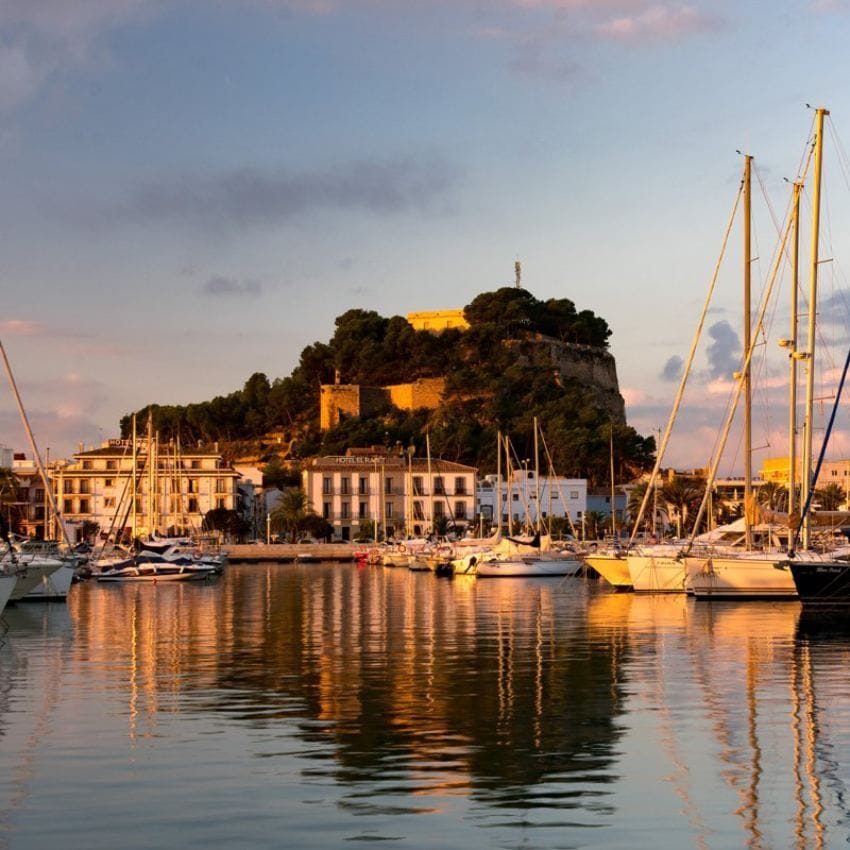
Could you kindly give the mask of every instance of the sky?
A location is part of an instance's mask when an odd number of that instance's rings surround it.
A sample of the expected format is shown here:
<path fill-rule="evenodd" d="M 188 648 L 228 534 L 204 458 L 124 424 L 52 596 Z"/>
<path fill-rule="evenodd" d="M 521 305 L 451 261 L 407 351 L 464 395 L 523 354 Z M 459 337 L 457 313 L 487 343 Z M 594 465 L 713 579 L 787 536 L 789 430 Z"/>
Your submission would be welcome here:
<path fill-rule="evenodd" d="M 744 152 L 755 156 L 753 298 L 756 303 L 769 277 L 778 228 L 811 136 L 815 105 L 830 108 L 825 148 L 819 315 L 825 357 L 817 393 L 821 422 L 847 339 L 847 281 L 840 255 L 848 249 L 848 176 L 850 3 L 833 0 L 691 0 L 109 0 L 5 0 L 0 7 L 0 333 L 40 449 L 58 457 L 118 435 L 120 417 L 145 405 L 199 402 L 240 389 L 252 372 L 288 376 L 306 345 L 332 337 L 334 317 L 355 306 L 390 315 L 462 307 L 481 292 L 513 284 L 515 260 L 522 262 L 523 285 L 538 298 L 567 298 L 607 319 L 629 423 L 646 436 L 665 426 L 739 185 Z M 741 353 L 741 225 L 736 221 L 665 466 L 706 466 Z M 754 445 L 763 456 L 787 451 L 787 366 L 776 340 L 789 334 L 787 295 L 772 308 L 758 359 Z M 0 394 L 0 444 L 29 452 L 11 392 Z M 850 453 L 847 427 L 839 423 L 834 450 Z M 740 467 L 740 439 L 732 436 L 727 467 Z M 804 266 L 810 235 L 801 236 Z"/>

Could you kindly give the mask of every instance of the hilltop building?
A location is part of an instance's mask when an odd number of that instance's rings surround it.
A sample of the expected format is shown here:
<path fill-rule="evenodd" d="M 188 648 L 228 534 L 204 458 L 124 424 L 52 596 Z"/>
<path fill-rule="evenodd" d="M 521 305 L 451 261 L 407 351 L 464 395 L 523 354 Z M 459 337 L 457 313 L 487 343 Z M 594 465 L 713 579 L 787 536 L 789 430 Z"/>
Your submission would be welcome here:
<path fill-rule="evenodd" d="M 421 536 L 431 532 L 435 522 L 444 516 L 450 525 L 463 530 L 475 517 L 476 468 L 439 459 L 415 458 L 411 450 L 371 447 L 348 449 L 345 455 L 320 457 L 310 461 L 303 471 L 303 488 L 310 507 L 332 525 L 335 539 L 351 540 L 361 537 L 388 537 Z"/>
<path fill-rule="evenodd" d="M 368 387 L 355 384 L 334 384 L 322 385 L 320 389 L 320 427 L 324 431 L 334 427 L 344 418 L 350 417 L 369 416 L 389 403 L 400 409 L 410 411 L 421 408 L 436 409 L 442 401 L 445 387 L 445 380 L 441 377 L 426 379 L 421 379 L 411 383 L 394 385 L 383 387 Z"/>
<path fill-rule="evenodd" d="M 410 325 L 416 330 L 437 333 L 453 328 L 464 329 L 468 328 L 469 324 L 465 318 L 463 308 L 437 311 L 421 311 L 408 313 L 406 317 Z"/>

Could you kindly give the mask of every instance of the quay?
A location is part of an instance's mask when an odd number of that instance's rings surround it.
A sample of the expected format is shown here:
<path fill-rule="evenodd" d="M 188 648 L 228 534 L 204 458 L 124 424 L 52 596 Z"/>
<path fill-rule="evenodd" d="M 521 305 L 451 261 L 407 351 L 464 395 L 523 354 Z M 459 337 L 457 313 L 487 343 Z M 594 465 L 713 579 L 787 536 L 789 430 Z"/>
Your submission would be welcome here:
<path fill-rule="evenodd" d="M 354 552 L 364 547 L 351 543 L 341 543 L 337 544 L 232 544 L 224 547 L 230 563 L 287 562 L 330 561 L 354 561 Z"/>

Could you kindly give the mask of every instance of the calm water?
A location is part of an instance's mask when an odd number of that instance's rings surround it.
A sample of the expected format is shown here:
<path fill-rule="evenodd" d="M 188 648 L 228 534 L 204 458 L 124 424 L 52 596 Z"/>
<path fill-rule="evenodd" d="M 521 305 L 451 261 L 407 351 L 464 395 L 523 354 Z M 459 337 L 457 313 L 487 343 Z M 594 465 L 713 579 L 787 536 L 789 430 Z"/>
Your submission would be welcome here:
<path fill-rule="evenodd" d="M 319 848 L 359 846 L 422 848 L 633 848 L 834 847 L 850 840 L 850 635 L 817 635 L 800 625 L 797 603 L 697 604 L 687 598 L 618 596 L 578 579 L 441 579 L 401 570 L 322 564 L 233 566 L 215 583 L 105 586 L 90 583 L 74 587 L 67 605 L 22 605 L 4 612 L 9 627 L 0 654 L 0 848 Z"/>

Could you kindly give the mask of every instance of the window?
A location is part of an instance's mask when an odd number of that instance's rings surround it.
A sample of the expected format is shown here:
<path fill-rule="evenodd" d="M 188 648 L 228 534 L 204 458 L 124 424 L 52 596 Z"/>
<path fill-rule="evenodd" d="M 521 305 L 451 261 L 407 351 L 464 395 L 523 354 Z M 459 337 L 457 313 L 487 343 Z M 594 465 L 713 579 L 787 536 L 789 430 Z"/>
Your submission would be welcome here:
<path fill-rule="evenodd" d="M 73 507 L 72 500 L 68 499 L 63 499 L 63 513 L 68 514 L 73 513 Z"/>
<path fill-rule="evenodd" d="M 115 509 L 116 501 L 115 497 L 105 497 L 104 500 L 104 508 L 110 508 Z"/>
<path fill-rule="evenodd" d="M 331 503 L 327 502 L 323 502 L 323 518 L 327 520 L 331 518 Z"/>
<path fill-rule="evenodd" d="M 110 488 L 114 486 L 114 479 L 106 478 L 108 479 L 104 479 L 104 487 L 106 488 Z"/>
<path fill-rule="evenodd" d="M 434 517 L 441 517 L 445 515 L 445 507 L 443 502 L 436 502 L 433 507 L 434 507 Z"/>
<path fill-rule="evenodd" d="M 45 493 L 44 489 L 40 488 L 35 490 L 35 502 L 43 502 L 45 497 Z"/>
<path fill-rule="evenodd" d="M 343 476 L 341 479 L 341 491 L 342 495 L 350 495 L 351 490 L 350 486 L 352 482 L 348 476 Z"/>
<path fill-rule="evenodd" d="M 63 494 L 69 494 L 73 492 L 72 481 L 66 478 L 63 482 Z"/>
<path fill-rule="evenodd" d="M 393 502 L 385 502 L 385 519 L 393 519 Z"/>
<path fill-rule="evenodd" d="M 368 508 L 367 502 L 360 501 L 359 504 L 359 510 L 358 515 L 359 519 L 368 519 L 368 512 L 367 508 Z"/>
<path fill-rule="evenodd" d="M 438 495 L 443 495 L 445 492 L 444 484 L 444 480 L 442 476 L 438 476 L 434 478 L 434 493 Z"/>
<path fill-rule="evenodd" d="M 368 478 L 364 476 L 359 477 L 359 482 L 358 491 L 359 495 L 367 495 L 369 491 L 368 486 Z"/>
<path fill-rule="evenodd" d="M 187 504 L 187 509 L 189 513 L 198 513 L 198 500 L 194 497 L 189 497 Z"/>
<path fill-rule="evenodd" d="M 512 496 L 512 500 L 516 502 L 519 501 L 519 494 L 517 493 L 513 493 Z"/>
<path fill-rule="evenodd" d="M 192 459 L 190 468 L 193 469 L 200 469 L 201 467 L 201 461 L 199 460 L 193 460 Z"/>
<path fill-rule="evenodd" d="M 85 460 L 82 462 L 82 466 L 83 470 L 90 470 L 93 468 L 92 461 L 90 460 Z"/>
<path fill-rule="evenodd" d="M 227 502 L 226 497 L 216 497 L 215 504 L 217 509 L 227 509 Z"/>
<path fill-rule="evenodd" d="M 393 477 L 385 477 L 385 487 L 384 491 L 386 495 L 390 495 L 394 492 L 393 489 Z"/>
<path fill-rule="evenodd" d="M 322 484 L 322 495 L 330 495 L 332 492 L 332 481 L 331 477 L 323 477 Z"/>
<path fill-rule="evenodd" d="M 343 520 L 350 519 L 350 504 L 344 501 L 341 506 L 341 516 Z"/>
<path fill-rule="evenodd" d="M 188 481 L 188 493 L 199 493 L 199 479 L 194 478 L 190 478 Z"/>
<path fill-rule="evenodd" d="M 579 498 L 579 494 L 578 491 L 572 490 L 571 492 L 570 490 L 569 498 L 574 500 Z"/>
<path fill-rule="evenodd" d="M 90 483 L 88 479 L 81 479 L 79 483 L 79 493 L 84 494 L 88 494 L 90 491 L 89 485 Z"/>
<path fill-rule="evenodd" d="M 414 513 L 414 519 L 420 520 L 424 520 L 424 516 L 423 503 L 420 501 L 414 501 L 413 505 Z"/>
<path fill-rule="evenodd" d="M 226 489 L 225 484 L 226 484 L 225 479 L 220 478 L 216 480 L 216 493 L 225 493 Z"/>
<path fill-rule="evenodd" d="M 106 469 L 109 470 L 114 470 L 117 468 L 116 461 L 114 460 L 107 460 L 106 463 Z"/>
<path fill-rule="evenodd" d="M 466 503 L 463 501 L 459 501 L 455 503 L 455 509 L 454 513 L 456 519 L 466 519 Z"/>
<path fill-rule="evenodd" d="M 424 495 L 423 484 L 423 480 L 421 476 L 413 476 L 413 495 Z"/>
<path fill-rule="evenodd" d="M 455 478 L 455 494 L 460 495 L 465 495 L 467 491 L 466 484 L 466 478 L 459 476 Z"/>

